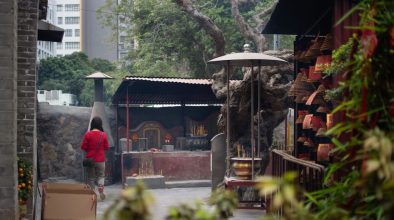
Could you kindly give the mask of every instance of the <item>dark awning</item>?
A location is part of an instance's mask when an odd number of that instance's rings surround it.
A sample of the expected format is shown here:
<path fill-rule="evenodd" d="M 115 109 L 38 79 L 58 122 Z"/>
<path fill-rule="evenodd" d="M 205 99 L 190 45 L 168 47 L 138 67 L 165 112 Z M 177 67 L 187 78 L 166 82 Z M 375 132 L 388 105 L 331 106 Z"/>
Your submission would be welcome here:
<path fill-rule="evenodd" d="M 38 23 L 38 40 L 41 41 L 61 42 L 62 42 L 63 35 L 64 31 L 63 29 L 56 26 L 45 21 L 39 20 Z"/>
<path fill-rule="evenodd" d="M 112 98 L 112 104 L 126 104 L 126 99 L 127 91 L 128 89 L 129 104 L 221 104 L 225 101 L 222 99 L 217 99 L 211 88 L 212 84 L 210 80 L 206 79 L 176 78 L 140 77 L 125 77 Z"/>
<path fill-rule="evenodd" d="M 332 25 L 332 16 L 333 0 L 280 0 L 272 14 L 268 23 L 262 31 L 262 34 L 273 34 L 296 35 L 325 35 L 331 31 Z"/>

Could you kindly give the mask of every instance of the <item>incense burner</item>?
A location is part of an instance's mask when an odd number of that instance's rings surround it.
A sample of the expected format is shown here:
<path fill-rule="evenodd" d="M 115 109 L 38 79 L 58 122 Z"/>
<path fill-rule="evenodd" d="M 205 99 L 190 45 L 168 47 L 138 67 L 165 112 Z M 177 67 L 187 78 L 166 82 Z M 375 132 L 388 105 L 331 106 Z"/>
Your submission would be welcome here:
<path fill-rule="evenodd" d="M 236 158 L 231 158 L 232 164 L 232 166 L 235 172 L 237 178 L 243 180 L 248 180 L 252 179 L 252 158 L 248 157 L 234 157 Z M 258 170 L 259 167 L 260 169 L 261 159 L 261 158 L 254 158 L 254 171 Z"/>

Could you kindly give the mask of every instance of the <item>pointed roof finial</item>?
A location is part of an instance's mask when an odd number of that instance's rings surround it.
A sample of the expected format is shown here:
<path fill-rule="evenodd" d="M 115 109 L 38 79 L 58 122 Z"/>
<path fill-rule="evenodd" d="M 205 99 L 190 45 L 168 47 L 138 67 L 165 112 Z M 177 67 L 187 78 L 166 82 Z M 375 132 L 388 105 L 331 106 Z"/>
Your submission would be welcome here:
<path fill-rule="evenodd" d="M 243 46 L 244 52 L 251 52 L 251 49 L 250 44 L 244 44 Z"/>

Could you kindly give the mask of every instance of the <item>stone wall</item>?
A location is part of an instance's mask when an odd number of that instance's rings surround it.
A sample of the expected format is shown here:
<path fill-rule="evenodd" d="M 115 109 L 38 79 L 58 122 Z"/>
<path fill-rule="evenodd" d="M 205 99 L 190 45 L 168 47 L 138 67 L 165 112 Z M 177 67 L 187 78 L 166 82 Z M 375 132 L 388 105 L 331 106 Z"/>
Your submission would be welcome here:
<path fill-rule="evenodd" d="M 17 92 L 18 107 L 17 112 L 18 140 L 17 138 L 18 153 L 28 153 L 33 155 L 36 144 L 36 105 L 36 73 L 37 39 L 38 2 L 38 0 L 19 0 L 18 7 L 18 28 L 17 32 L 18 36 L 17 48 L 18 62 L 18 79 L 17 83 L 18 87 Z"/>
<path fill-rule="evenodd" d="M 83 153 L 80 149 L 80 145 L 83 137 L 88 128 L 91 113 L 92 109 L 87 107 L 59 106 L 53 106 L 40 103 L 38 107 L 37 123 L 38 129 L 38 159 L 40 178 L 43 179 L 59 177 L 63 178 L 74 179 L 80 181 L 82 180 L 82 163 Z"/>
<path fill-rule="evenodd" d="M 36 177 L 36 151 L 37 147 L 36 128 L 36 72 L 37 50 L 37 36 L 38 8 L 39 0 L 18 0 L 18 17 L 17 40 L 17 150 L 18 156 L 27 159 L 33 163 L 33 176 Z M 33 219 L 32 212 L 33 214 L 34 200 L 28 200 L 28 207 L 27 218 Z M 36 189 L 37 179 L 33 177 L 33 189 Z M 32 198 L 36 197 L 34 190 Z"/>
<path fill-rule="evenodd" d="M 16 91 L 17 85 L 17 70 L 16 66 L 17 62 L 16 30 L 17 26 L 17 1 L 9 0 L 0 0 L 0 219 L 15 219 L 17 211 L 17 194 L 16 183 L 17 179 L 16 148 L 17 127 L 16 122 L 17 100 L 17 95 Z"/>

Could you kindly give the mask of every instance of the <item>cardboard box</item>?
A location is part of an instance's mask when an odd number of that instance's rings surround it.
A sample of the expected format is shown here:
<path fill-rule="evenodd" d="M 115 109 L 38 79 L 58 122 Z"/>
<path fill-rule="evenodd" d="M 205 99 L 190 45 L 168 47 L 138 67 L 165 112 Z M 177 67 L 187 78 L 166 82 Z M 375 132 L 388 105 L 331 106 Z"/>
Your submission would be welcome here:
<path fill-rule="evenodd" d="M 43 187 L 42 212 L 42 219 L 45 220 L 89 220 L 96 219 L 97 197 L 94 191 L 84 184 L 75 184 L 53 183 L 44 183 L 42 189 Z"/>

